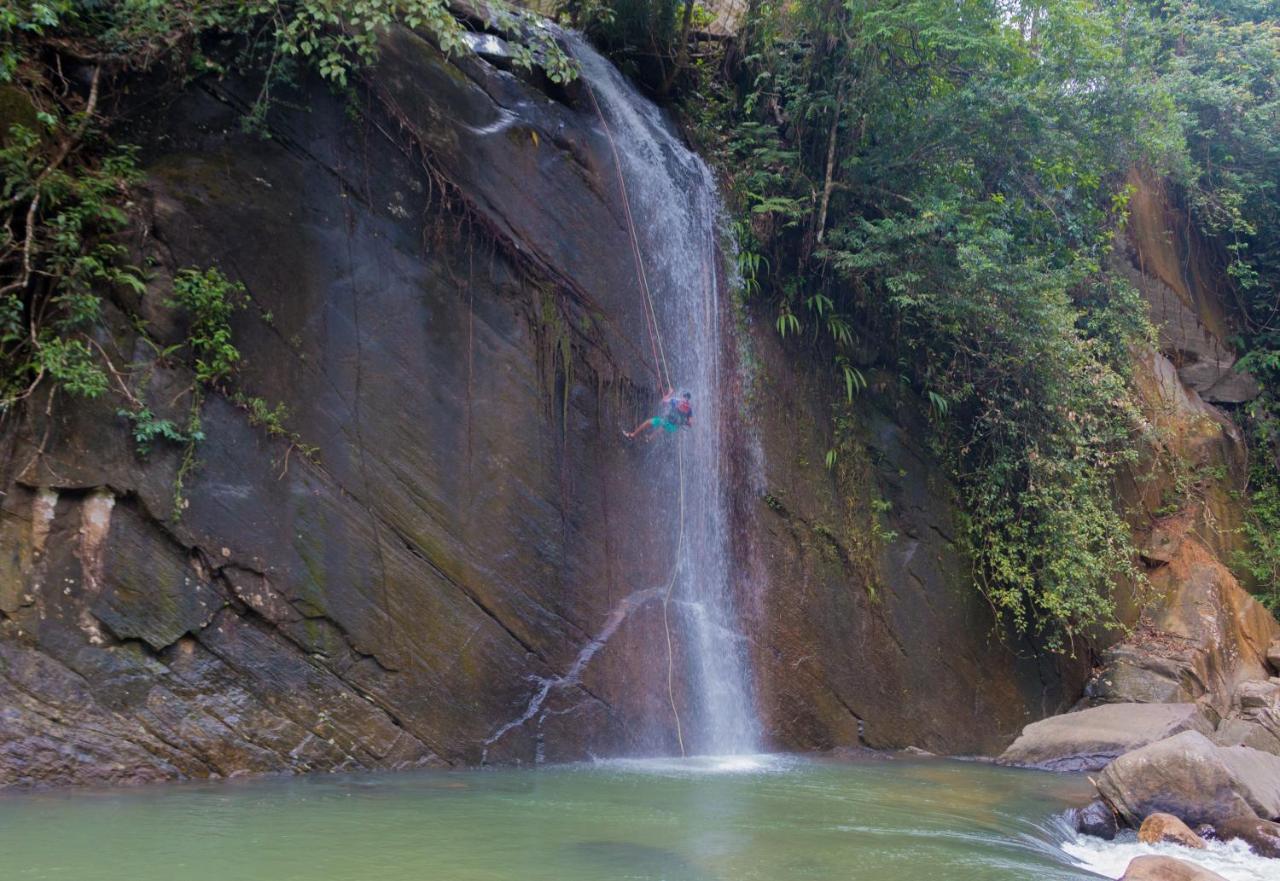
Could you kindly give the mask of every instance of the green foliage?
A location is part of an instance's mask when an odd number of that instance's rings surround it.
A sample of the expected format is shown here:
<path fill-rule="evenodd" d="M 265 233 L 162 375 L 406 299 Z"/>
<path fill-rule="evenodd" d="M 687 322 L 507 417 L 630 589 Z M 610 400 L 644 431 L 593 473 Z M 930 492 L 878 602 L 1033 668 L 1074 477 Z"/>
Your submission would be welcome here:
<path fill-rule="evenodd" d="M 181 429 L 170 420 L 157 417 L 150 409 L 144 407 L 137 410 L 119 410 L 116 414 L 130 421 L 132 434 L 139 453 L 143 455 L 149 453 L 157 440 L 163 440 L 178 444 L 187 444 L 203 440 L 203 433 L 197 429 L 189 433 Z"/>
<path fill-rule="evenodd" d="M 1261 475 L 1249 497 L 1249 503 L 1242 530 L 1247 546 L 1237 554 L 1233 562 L 1256 587 L 1260 599 L 1274 614 L 1280 614 L 1280 483 L 1275 473 Z"/>
<path fill-rule="evenodd" d="M 1234 562 L 1273 610 L 1280 607 L 1280 402 L 1280 32 L 1280 5 L 1273 0 L 1224 0 L 1171 2 L 1161 5 L 1161 41 L 1154 62 L 1170 93 L 1177 97 L 1186 151 L 1169 169 L 1190 214 L 1209 243 L 1229 285 L 1241 331 L 1236 343 L 1243 353 L 1238 367 L 1251 373 L 1261 384 L 1262 394 L 1237 413 L 1245 425 L 1252 450 L 1247 514 L 1243 528 L 1247 546 Z"/>
<path fill-rule="evenodd" d="M 217 268 L 211 268 L 202 273 L 188 267 L 177 274 L 169 304 L 181 308 L 188 314 L 191 323 L 188 331 L 187 344 L 193 355 L 196 380 L 215 387 L 232 375 L 241 356 L 237 348 L 233 345 L 230 319 L 236 310 L 244 308 L 245 291 L 242 284 L 230 282 Z"/>
<path fill-rule="evenodd" d="M 1136 292 L 1107 275 L 1107 258 L 1127 208 L 1122 175 L 1137 160 L 1164 161 L 1181 141 L 1166 92 L 1141 70 L 1155 52 L 1147 22 L 1126 5 L 1087 0 L 1059 0 L 1030 9 L 974 0 L 952 3 L 803 0 L 783 5 L 761 1 L 746 28 L 741 62 L 732 72 L 733 102 L 710 110 L 733 135 L 713 143 L 745 213 L 743 251 L 754 256 L 753 281 L 771 301 L 779 335 L 832 362 L 847 400 L 863 387 L 853 366 L 869 356 L 901 376 L 928 404 L 939 450 L 950 465 L 967 513 L 967 540 L 980 586 L 999 617 L 1056 645 L 1113 616 L 1112 590 L 1117 581 L 1138 582 L 1126 525 L 1112 503 L 1111 475 L 1134 457 L 1138 413 L 1126 373 L 1130 347 L 1152 335 Z"/>
<path fill-rule="evenodd" d="M 143 286 L 140 270 L 126 263 L 125 249 L 111 238 L 129 222 L 122 203 L 137 173 L 131 152 L 117 151 L 72 173 L 44 163 L 47 136 L 71 137 L 62 123 L 50 121 L 44 136 L 18 124 L 11 127 L 0 151 L 0 212 L 8 220 L 0 229 L 0 381 L 0 410 L 30 396 L 43 381 L 74 394 L 95 397 L 107 389 L 107 378 L 91 347 L 91 333 L 99 319 L 102 292 L 115 288 L 139 292 Z"/>
<path fill-rule="evenodd" d="M 237 391 L 231 396 L 231 400 L 245 411 L 251 424 L 264 429 L 270 437 L 287 440 L 292 449 L 296 449 L 306 458 L 315 461 L 319 451 L 318 447 L 304 443 L 298 433 L 289 429 L 286 424 L 291 412 L 284 403 L 278 403 L 273 407 L 263 398 L 256 396 L 249 396 Z"/>

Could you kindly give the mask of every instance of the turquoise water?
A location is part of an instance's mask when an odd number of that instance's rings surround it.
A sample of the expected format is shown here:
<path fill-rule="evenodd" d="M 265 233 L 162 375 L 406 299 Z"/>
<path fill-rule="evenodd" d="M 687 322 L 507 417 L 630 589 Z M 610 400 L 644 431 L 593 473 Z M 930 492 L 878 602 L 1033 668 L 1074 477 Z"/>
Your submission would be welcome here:
<path fill-rule="evenodd" d="M 1062 832 L 1053 815 L 1087 799 L 1090 787 L 1083 779 L 939 760 L 872 760 L 849 763 L 769 757 L 761 759 L 613 762 L 532 769 L 291 778 L 105 790 L 69 790 L 0 794 L 0 876 L 9 879 L 75 879 L 79 881 L 260 881 L 518 881 L 802 881 L 807 878 L 852 881 L 982 881 L 1097 878 L 1075 867 L 1057 845 Z"/>

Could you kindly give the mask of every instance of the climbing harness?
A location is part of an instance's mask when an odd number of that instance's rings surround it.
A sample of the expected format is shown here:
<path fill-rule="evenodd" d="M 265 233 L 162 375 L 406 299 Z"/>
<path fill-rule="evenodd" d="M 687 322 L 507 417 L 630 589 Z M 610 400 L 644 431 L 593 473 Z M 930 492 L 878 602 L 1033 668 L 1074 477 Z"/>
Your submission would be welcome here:
<path fill-rule="evenodd" d="M 672 389 L 671 375 L 658 329 L 658 323 L 638 238 L 620 158 L 611 130 L 602 112 L 590 83 L 584 77 L 583 82 L 610 145 L 629 234 L 629 240 L 643 299 L 642 308 L 644 312 L 659 381 L 667 390 Z M 677 433 L 678 482 L 678 540 L 672 572 L 664 593 L 662 613 L 667 652 L 667 694 L 673 715 L 677 738 L 682 758 L 687 755 L 683 739 L 681 721 L 674 693 L 674 655 L 669 616 L 669 608 L 676 580 L 680 570 L 685 533 L 685 496 L 682 436 Z"/>

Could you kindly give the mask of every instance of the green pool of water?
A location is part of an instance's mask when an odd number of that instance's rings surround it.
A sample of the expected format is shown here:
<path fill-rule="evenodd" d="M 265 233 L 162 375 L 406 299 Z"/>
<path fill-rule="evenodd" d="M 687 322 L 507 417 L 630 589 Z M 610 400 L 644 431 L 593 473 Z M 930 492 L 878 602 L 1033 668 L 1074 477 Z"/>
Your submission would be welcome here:
<path fill-rule="evenodd" d="M 903 759 L 844 762 L 768 757 L 759 759 L 616 762 L 529 769 L 291 778 L 107 790 L 11 793 L 0 796 L 0 878 L 93 881 L 365 881 L 801 881 L 809 879 L 856 881 L 983 881 L 1097 878 L 1071 865 L 1057 845 L 1056 813 L 1087 800 L 1090 787 L 1082 778 L 1001 769 L 973 763 Z"/>

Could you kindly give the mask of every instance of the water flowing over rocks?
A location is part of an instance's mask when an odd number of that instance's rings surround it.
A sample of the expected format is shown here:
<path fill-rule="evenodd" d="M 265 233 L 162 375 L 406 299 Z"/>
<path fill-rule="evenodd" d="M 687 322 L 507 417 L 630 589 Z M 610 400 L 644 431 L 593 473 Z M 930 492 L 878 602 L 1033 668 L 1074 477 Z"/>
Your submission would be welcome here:
<path fill-rule="evenodd" d="M 1261 856 L 1280 859 L 1280 823 L 1258 818 L 1232 818 L 1219 823 L 1213 828 L 1219 839 L 1224 841 L 1243 840 L 1253 852 Z"/>
<path fill-rule="evenodd" d="M 1194 849 L 1205 849 L 1205 841 L 1178 818 L 1170 814 L 1157 812 L 1145 817 L 1138 831 L 1138 840 L 1147 844 L 1171 843 Z"/>

